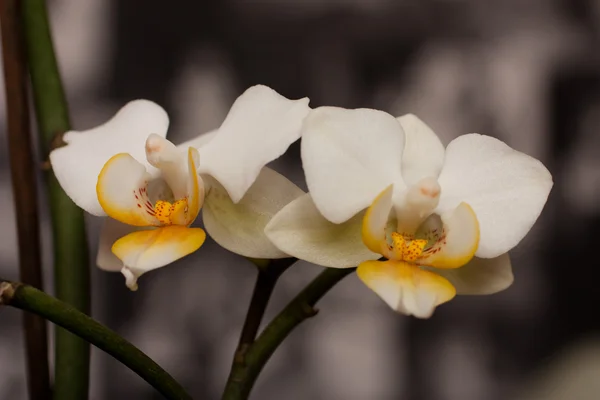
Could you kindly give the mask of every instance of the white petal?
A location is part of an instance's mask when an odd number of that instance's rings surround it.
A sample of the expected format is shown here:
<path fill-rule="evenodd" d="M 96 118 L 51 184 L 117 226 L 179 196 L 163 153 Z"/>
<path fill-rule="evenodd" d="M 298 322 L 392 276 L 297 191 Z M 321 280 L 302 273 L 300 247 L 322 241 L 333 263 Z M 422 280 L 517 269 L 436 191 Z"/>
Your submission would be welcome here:
<path fill-rule="evenodd" d="M 265 166 L 254 183 L 238 203 L 234 204 L 223 187 L 213 179 L 210 190 L 206 198 L 203 210 L 203 222 L 208 233 L 218 244 L 232 252 L 248 257 L 257 258 L 272 259 L 288 257 L 288 255 L 276 247 L 267 237 L 264 231 L 266 226 L 274 215 L 290 202 L 304 194 L 303 191 L 283 176 Z"/>
<path fill-rule="evenodd" d="M 439 181 L 442 191 L 438 210 L 450 210 L 463 201 L 469 204 L 474 210 L 479 221 L 481 234 L 478 250 L 475 255 L 484 258 L 492 258 L 507 252 L 519 243 L 535 222 L 542 210 L 552 186 L 552 176 L 540 161 L 513 149 L 495 138 L 474 134 L 468 134 L 460 137 L 451 142 L 446 151 L 445 162 Z"/>
<path fill-rule="evenodd" d="M 258 85 L 250 88 L 237 99 L 215 137 L 199 149 L 201 161 L 198 172 L 211 175 L 225 188 L 234 202 L 239 202 L 266 164 L 282 155 L 292 143 L 299 138 L 302 122 L 309 110 L 307 98 L 296 100 L 289 100 L 268 87 Z"/>
<path fill-rule="evenodd" d="M 123 266 L 123 262 L 112 253 L 112 246 L 118 239 L 136 231 L 146 229 L 145 227 L 138 227 L 131 225 L 125 224 L 107 216 L 104 220 L 101 229 L 99 240 L 98 251 L 96 261 L 97 266 L 101 269 L 106 271 L 117 272 L 121 270 Z"/>
<path fill-rule="evenodd" d="M 398 121 L 390 115 L 380 111 L 368 109 L 349 110 L 332 107 L 321 107 L 310 112 L 305 122 L 302 135 L 302 161 L 309 190 L 318 209 L 330 222 L 341 223 L 347 220 L 371 204 L 378 194 L 391 184 L 395 184 L 394 190 L 402 190 L 401 159 L 404 147 L 404 134 Z"/>
<path fill-rule="evenodd" d="M 380 255 L 372 252 L 364 245 L 361 235 L 362 220 L 364 213 L 360 213 L 344 223 L 340 224 L 331 223 L 320 214 L 309 194 L 305 194 L 288 205 L 275 216 L 267 226 L 265 231 L 270 240 L 279 248 L 286 253 L 299 259 L 323 266 L 337 268 L 343 268 L 356 267 L 361 261 L 379 259 Z"/>
<path fill-rule="evenodd" d="M 506 253 L 497 257 L 490 259 L 474 258 L 463 267 L 455 269 L 440 269 L 428 267 L 425 268 L 444 277 L 450 281 L 456 288 L 457 294 L 468 295 L 484 295 L 493 294 L 506 289 L 512 284 L 514 279 L 509 255 Z"/>
<path fill-rule="evenodd" d="M 165 138 L 169 122 L 167 114 L 161 107 L 154 103 L 146 100 L 137 100 L 129 103 L 119 110 L 113 118 L 104 124 L 92 129 L 84 131 L 68 131 L 63 138 L 67 145 L 54 150 L 50 154 L 50 159 L 54 173 L 63 189 L 76 204 L 91 214 L 101 216 L 105 214 L 97 200 L 96 191 L 96 184 L 99 173 L 106 162 L 117 153 L 129 153 L 138 161 L 145 164 L 145 157 L 144 146 L 147 136 L 153 133 Z"/>
<path fill-rule="evenodd" d="M 426 124 L 413 114 L 408 114 L 398 118 L 405 134 L 405 146 L 402 161 L 402 175 L 405 181 L 408 186 L 412 185 L 424 178 L 431 177 L 438 178 L 443 165 L 445 149 L 439 138 Z"/>

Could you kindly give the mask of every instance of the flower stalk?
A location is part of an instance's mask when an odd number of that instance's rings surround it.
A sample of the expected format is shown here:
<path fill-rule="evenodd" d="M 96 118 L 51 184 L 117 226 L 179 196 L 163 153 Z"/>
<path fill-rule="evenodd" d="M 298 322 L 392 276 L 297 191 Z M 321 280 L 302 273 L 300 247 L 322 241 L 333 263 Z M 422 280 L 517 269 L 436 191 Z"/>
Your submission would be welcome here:
<path fill-rule="evenodd" d="M 192 399 L 182 387 L 167 372 L 141 351 L 113 331 L 78 310 L 74 307 L 28 285 L 0 279 L 0 305 L 8 305 L 40 316 L 58 325 L 84 340 L 89 342 L 112 356 L 132 370 L 168 399 Z"/>
<path fill-rule="evenodd" d="M 25 33 L 27 58 L 30 72 L 42 153 L 46 155 L 55 147 L 59 145 L 61 135 L 70 128 L 67 104 L 54 52 L 45 1 L 41 0 L 21 0 L 22 21 Z M 54 175 L 50 172 L 47 177 L 47 182 L 53 231 L 55 291 L 58 298 L 85 313 L 89 313 L 90 305 L 90 275 L 83 212 L 69 198 L 60 187 Z M 84 399 L 88 398 L 89 376 L 89 360 L 90 348 L 87 342 L 63 329 L 57 327 L 55 345 L 55 368 L 54 399 Z"/>
<path fill-rule="evenodd" d="M 315 315 L 317 311 L 314 306 L 328 291 L 346 276 L 355 271 L 355 268 L 339 269 L 327 268 L 308 285 L 272 320 L 254 342 L 247 347 L 242 361 L 234 362 L 221 400 L 247 400 L 258 376 L 269 359 L 276 349 L 291 332 L 296 327 L 305 320 Z"/>
<path fill-rule="evenodd" d="M 262 263 L 263 260 L 250 260 L 257 265 L 258 273 L 257 278 L 238 344 L 235 354 L 233 363 L 244 364 L 245 354 L 255 340 L 258 331 L 269 301 L 277 281 L 284 272 L 298 260 L 294 258 L 284 258 L 286 259 L 269 260 L 267 264 Z"/>
<path fill-rule="evenodd" d="M 12 183 L 17 225 L 20 280 L 40 289 L 43 288 L 36 182 L 36 172 L 30 133 L 28 98 L 28 81 L 23 42 L 22 27 L 20 23 L 20 2 L 16 0 L 0 1 L 0 25 L 2 32 L 2 50 L 4 70 L 7 116 L 7 132 Z M 23 318 L 29 399 L 47 399 L 51 397 L 49 370 L 46 320 L 32 314 L 24 314 Z"/>

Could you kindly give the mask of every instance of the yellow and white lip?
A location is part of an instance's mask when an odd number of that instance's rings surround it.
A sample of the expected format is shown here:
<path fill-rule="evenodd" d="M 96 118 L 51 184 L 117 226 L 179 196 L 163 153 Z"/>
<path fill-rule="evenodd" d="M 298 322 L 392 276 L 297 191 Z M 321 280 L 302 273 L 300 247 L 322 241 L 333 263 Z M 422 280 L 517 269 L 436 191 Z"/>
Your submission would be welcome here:
<path fill-rule="evenodd" d="M 421 226 L 418 231 L 408 232 L 395 232 L 391 234 L 392 244 L 388 243 L 386 228 L 392 206 L 392 187 L 390 184 L 375 200 L 366 213 L 363 221 L 362 234 L 365 245 L 372 251 L 380 254 L 389 259 L 400 261 L 407 261 L 418 265 L 431 266 L 439 268 L 459 268 L 471 260 L 477 250 L 479 239 L 479 226 L 477 218 L 472 208 L 467 203 L 462 203 L 451 212 L 441 216 L 439 220 L 429 217 Z"/>
<path fill-rule="evenodd" d="M 123 223 L 137 227 L 146 227 L 150 228 L 129 233 L 115 241 L 111 248 L 113 254 L 119 258 L 123 264 L 121 271 L 125 277 L 127 286 L 132 290 L 137 290 L 137 280 L 143 273 L 169 264 L 197 250 L 205 240 L 206 234 L 201 228 L 188 228 L 197 216 L 202 205 L 204 194 L 203 186 L 197 172 L 198 154 L 196 148 L 188 148 L 185 165 L 180 155 L 173 152 L 177 150 L 166 139 L 156 136 L 147 140 L 153 144 L 147 152 L 150 163 L 165 172 L 165 180 L 174 184 L 174 192 L 183 197 L 173 202 L 159 199 L 152 203 L 148 191 L 149 174 L 144 166 L 127 153 L 116 154 L 104 166 L 98 178 L 97 191 L 99 203 L 109 216 Z"/>
<path fill-rule="evenodd" d="M 392 232 L 388 241 L 386 230 L 392 205 L 393 186 L 389 185 L 375 200 L 366 212 L 363 221 L 362 230 L 363 242 L 370 250 L 383 255 L 389 261 L 364 261 L 358 267 L 357 272 L 360 279 L 375 292 L 395 311 L 421 318 L 429 318 L 437 306 L 452 299 L 456 293 L 456 289 L 449 280 L 430 270 L 422 268 L 423 266 L 452 269 L 462 267 L 472 259 L 477 249 L 479 238 L 479 225 L 475 214 L 468 204 L 462 203 L 451 213 L 436 218 L 428 217 L 417 232 Z"/>
<path fill-rule="evenodd" d="M 393 185 L 390 185 L 378 195 L 367 210 L 363 220 L 362 229 L 362 236 L 364 244 L 373 252 L 381 254 L 385 256 L 388 252 L 388 245 L 386 237 L 386 228 L 392 206 Z"/>
<path fill-rule="evenodd" d="M 161 226 L 155 215 L 154 206 L 150 201 L 147 191 L 148 181 L 152 178 L 144 166 L 127 153 L 120 153 L 109 159 L 102 169 L 98 177 L 96 189 L 99 203 L 108 216 L 129 225 L 140 226 Z"/>
<path fill-rule="evenodd" d="M 478 247 L 480 236 L 479 222 L 476 215 L 471 206 L 463 202 L 458 205 L 453 211 L 440 216 L 441 224 L 437 227 L 431 227 L 429 230 L 424 227 L 423 232 L 429 243 L 416 262 L 420 265 L 451 269 L 461 267 L 468 263 L 474 257 Z"/>
<path fill-rule="evenodd" d="M 450 300 L 457 294 L 454 286 L 445 278 L 435 273 L 421 269 L 417 265 L 401 261 L 389 260 L 387 261 L 365 261 L 358 266 L 357 273 L 360 279 L 395 311 L 420 318 L 429 318 L 437 306 Z"/>
<path fill-rule="evenodd" d="M 206 233 L 200 228 L 192 228 L 176 225 L 171 225 L 158 228 L 133 232 L 117 240 L 112 247 L 112 252 L 122 261 L 124 265 L 121 271 L 126 278 L 126 284 L 132 290 L 137 290 L 137 279 L 145 272 L 162 267 L 198 250 L 205 241 Z"/>
<path fill-rule="evenodd" d="M 185 175 L 177 178 L 183 185 L 184 189 L 179 185 L 177 192 L 184 197 L 172 203 L 165 200 L 156 200 L 153 204 L 148 193 L 148 183 L 151 177 L 144 166 L 127 153 L 116 154 L 104 166 L 99 174 L 96 189 L 99 202 L 107 215 L 123 223 L 136 226 L 190 225 L 196 218 L 202 205 L 204 194 L 203 185 L 196 171 L 198 155 L 196 148 L 189 147 L 188 151 Z M 157 165 L 166 167 L 171 181 L 174 181 L 174 169 L 171 164 L 163 163 Z"/>

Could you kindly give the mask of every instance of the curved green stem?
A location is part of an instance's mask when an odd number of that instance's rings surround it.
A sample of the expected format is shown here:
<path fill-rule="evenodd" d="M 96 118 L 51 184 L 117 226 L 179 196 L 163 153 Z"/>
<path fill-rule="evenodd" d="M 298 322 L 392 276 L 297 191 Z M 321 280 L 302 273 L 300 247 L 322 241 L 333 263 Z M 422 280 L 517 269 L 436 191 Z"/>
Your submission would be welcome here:
<path fill-rule="evenodd" d="M 313 307 L 333 286 L 350 273 L 354 272 L 356 268 L 342 269 L 327 268 L 306 287 L 276 316 L 255 341 L 246 351 L 243 363 L 234 363 L 221 400 L 243 400 L 247 399 L 258 376 L 262 369 L 276 349 L 291 332 L 297 326 L 305 320 L 315 315 L 317 311 Z"/>
<path fill-rule="evenodd" d="M 68 108 L 54 51 L 46 7 L 45 0 L 21 0 L 22 21 L 25 34 L 27 55 L 32 84 L 32 89 L 43 155 L 47 156 L 49 151 L 61 145 L 63 133 L 70 129 Z M 49 172 L 47 181 L 53 232 L 55 288 L 56 296 L 84 313 L 89 314 L 90 306 L 90 272 L 83 212 L 69 198 L 64 192 L 53 174 Z M 90 348 L 88 343 L 58 327 L 55 336 L 55 367 L 54 400 L 83 400 L 88 398 Z"/>
<path fill-rule="evenodd" d="M 290 258 L 274 260 L 255 259 L 249 258 L 258 268 L 258 275 L 241 333 L 239 342 L 234 355 L 232 366 L 232 372 L 236 367 L 236 365 L 244 366 L 246 353 L 249 348 L 254 342 L 273 290 L 281 274 L 298 260 L 295 258 Z"/>
<path fill-rule="evenodd" d="M 141 351 L 113 331 L 68 304 L 57 299 L 31 286 L 0 279 L 0 303 L 24 310 L 38 315 L 62 327 L 106 352 L 128 367 L 151 385 L 168 399 L 192 399 L 182 387 L 167 372 Z"/>
<path fill-rule="evenodd" d="M 258 268 L 258 275 L 240 337 L 239 343 L 235 353 L 234 362 L 242 362 L 248 347 L 254 342 L 267 306 L 276 283 L 283 272 L 297 261 L 295 257 L 275 260 L 268 260 L 267 264 L 263 265 L 255 260 L 251 260 Z"/>

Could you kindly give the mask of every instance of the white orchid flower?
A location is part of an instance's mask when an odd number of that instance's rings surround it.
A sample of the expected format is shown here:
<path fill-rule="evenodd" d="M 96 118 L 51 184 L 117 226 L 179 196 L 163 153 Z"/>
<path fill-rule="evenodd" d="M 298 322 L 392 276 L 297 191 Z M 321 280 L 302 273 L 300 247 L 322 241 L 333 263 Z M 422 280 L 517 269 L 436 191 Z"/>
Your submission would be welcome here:
<path fill-rule="evenodd" d="M 137 280 L 143 273 L 166 265 L 197 250 L 203 243 L 206 235 L 202 229 L 190 227 L 204 204 L 203 219 L 208 232 L 221 246 L 244 256 L 258 258 L 280 258 L 289 256 L 269 242 L 263 231 L 270 218 L 288 203 L 303 194 L 298 187 L 265 165 L 283 154 L 292 142 L 299 138 L 302 122 L 309 110 L 308 99 L 290 100 L 261 85 L 250 88 L 237 99 L 219 129 L 178 146 L 165 139 L 169 122 L 166 112 L 154 102 L 138 100 L 128 103 L 108 122 L 91 130 L 67 132 L 63 137 L 67 145 L 51 152 L 50 159 L 56 177 L 67 194 L 79 207 L 96 216 L 108 216 L 101 234 L 97 263 L 101 269 L 122 272 L 130 289 L 137 290 Z"/>
<path fill-rule="evenodd" d="M 310 112 L 303 125 L 302 140 L 302 159 L 309 191 L 283 208 L 266 227 L 267 237 L 284 252 L 304 260 L 327 267 L 344 268 L 359 265 L 358 276 L 396 311 L 424 318 L 430 316 L 436 306 L 452 298 L 455 294 L 491 294 L 507 288 L 514 280 L 507 252 L 522 240 L 539 216 L 552 186 L 552 177 L 541 162 L 511 148 L 497 139 L 477 134 L 464 135 L 454 140 L 445 149 L 434 132 L 413 114 L 395 118 L 381 111 L 366 109 L 349 110 L 323 106 Z M 382 255 L 393 261 L 385 263 L 373 262 Z M 394 233 L 388 237 L 383 230 L 385 226 Z M 371 210 L 365 215 L 365 208 L 371 205 Z"/>

